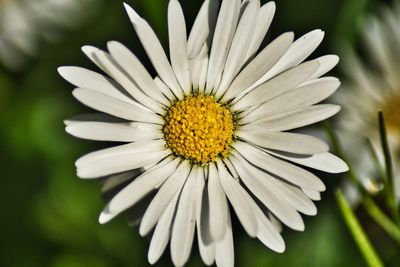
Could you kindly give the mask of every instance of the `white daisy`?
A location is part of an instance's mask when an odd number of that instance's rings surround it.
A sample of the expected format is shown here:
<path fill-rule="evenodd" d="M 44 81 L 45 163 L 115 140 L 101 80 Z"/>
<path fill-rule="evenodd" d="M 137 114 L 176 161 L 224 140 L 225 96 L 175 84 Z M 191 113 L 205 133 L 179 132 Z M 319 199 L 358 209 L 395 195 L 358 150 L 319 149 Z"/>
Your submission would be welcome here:
<path fill-rule="evenodd" d="M 378 175 L 374 164 L 365 147 L 356 140 L 363 141 L 362 136 L 366 136 L 370 138 L 379 158 L 383 163 L 383 156 L 378 129 L 378 119 L 377 112 L 382 109 L 385 119 L 389 143 L 394 161 L 394 170 L 397 196 L 400 200 L 400 79 L 398 74 L 400 70 L 400 5 L 398 2 L 394 9 L 385 8 L 382 19 L 375 17 L 368 17 L 363 24 L 364 47 L 367 57 L 361 61 L 353 51 L 349 50 L 346 63 L 347 69 L 346 73 L 350 74 L 350 80 L 346 85 L 346 90 L 342 90 L 337 99 L 344 107 L 344 112 L 340 122 L 344 144 L 354 148 L 348 150 L 352 158 L 367 190 L 373 193 L 379 188 L 373 178 Z M 346 140 L 351 140 L 352 144 L 345 144 Z"/>
<path fill-rule="evenodd" d="M 158 75 L 154 80 L 140 62 L 125 46 L 114 41 L 108 43 L 108 53 L 90 46 L 83 46 L 83 52 L 109 77 L 78 67 L 61 67 L 58 72 L 68 81 L 78 87 L 72 93 L 80 102 L 107 115 L 100 113 L 85 116 L 67 121 L 66 132 L 78 137 L 93 140 L 127 142 L 126 144 L 94 152 L 84 156 L 76 162 L 78 176 L 85 179 L 106 177 L 103 191 L 124 187 L 112 197 L 100 216 L 100 223 L 105 223 L 150 195 L 149 204 L 140 221 L 140 235 L 146 235 L 154 229 L 148 255 L 149 263 L 157 262 L 169 242 L 174 265 L 181 266 L 188 261 L 196 229 L 200 255 L 207 265 L 233 266 L 234 258 L 230 204 L 247 233 L 275 251 L 283 252 L 286 247 L 275 222 L 279 221 L 293 229 L 303 231 L 304 226 L 300 213 L 315 216 L 317 209 L 311 200 L 318 200 L 325 187 L 321 180 L 302 166 L 333 173 L 347 171 L 347 164 L 328 152 L 328 146 L 314 137 L 289 131 L 325 119 L 340 111 L 337 105 L 316 104 L 328 97 L 339 87 L 339 81 L 332 77 L 319 78 L 336 65 L 339 57 L 330 55 L 302 63 L 318 46 L 324 35 L 320 30 L 312 31 L 293 42 L 293 33 L 284 33 L 258 52 L 275 12 L 275 5 L 272 1 L 261 7 L 259 1 L 224 0 L 220 8 L 217 0 L 205 0 L 187 39 L 183 12 L 177 0 L 170 0 L 168 10 L 170 61 L 150 25 L 126 4 L 125 7 L 138 36 Z"/>
<path fill-rule="evenodd" d="M 0 63 L 11 69 L 16 69 L 21 67 L 25 62 L 27 56 L 31 56 L 38 50 L 38 43 L 41 38 L 53 38 L 57 33 L 56 29 L 76 24 L 83 15 L 83 10 L 87 11 L 86 7 L 91 0 L 0 0 Z M 75 19 L 70 19 L 72 14 Z"/>

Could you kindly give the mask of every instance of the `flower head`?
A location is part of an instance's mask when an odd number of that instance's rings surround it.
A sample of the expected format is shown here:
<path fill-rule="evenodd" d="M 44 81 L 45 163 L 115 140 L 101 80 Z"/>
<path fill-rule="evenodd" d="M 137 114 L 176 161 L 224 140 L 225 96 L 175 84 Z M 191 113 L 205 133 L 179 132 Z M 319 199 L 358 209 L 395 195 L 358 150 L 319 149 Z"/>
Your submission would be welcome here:
<path fill-rule="evenodd" d="M 124 142 L 128 143 L 85 155 L 76 162 L 78 176 L 87 179 L 105 177 L 104 191 L 121 188 L 111 199 L 100 215 L 100 222 L 105 223 L 142 200 L 149 203 L 140 221 L 140 234 L 145 235 L 153 231 L 148 257 L 151 264 L 156 262 L 170 242 L 172 260 L 175 265 L 184 265 L 189 257 L 196 232 L 201 256 L 206 265 L 215 262 L 219 266 L 233 266 L 234 256 L 230 204 L 248 234 L 275 251 L 282 252 L 286 249 L 278 228 L 274 223 L 278 220 L 292 229 L 303 230 L 304 226 L 300 213 L 313 216 L 317 212 L 312 200 L 318 200 L 325 187 L 320 179 L 302 166 L 333 173 L 347 171 L 347 165 L 329 152 L 326 144 L 314 137 L 290 131 L 331 117 L 340 110 L 338 106 L 318 103 L 327 98 L 339 87 L 339 81 L 332 77 L 319 78 L 338 63 L 338 56 L 330 55 L 302 63 L 316 48 L 323 38 L 323 31 L 313 31 L 293 42 L 293 33 L 284 33 L 265 47 L 260 48 L 276 10 L 273 1 L 261 6 L 259 0 L 223 0 L 220 8 L 216 0 L 205 0 L 187 39 L 183 13 L 178 1 L 170 0 L 168 9 L 169 60 L 152 29 L 130 6 L 124 5 L 158 77 L 151 77 L 138 59 L 123 45 L 115 41 L 107 43 L 108 52 L 89 46 L 82 47 L 84 52 L 107 76 L 79 67 L 62 67 L 58 69 L 62 76 L 77 87 L 72 93 L 81 103 L 101 112 L 67 121 L 67 132 L 77 137 L 94 140 Z"/>
<path fill-rule="evenodd" d="M 351 80 L 346 84 L 346 90 L 342 90 L 337 99 L 344 107 L 344 113 L 340 120 L 341 132 L 344 140 L 352 140 L 350 146 L 354 149 L 349 149 L 350 155 L 355 163 L 367 190 L 372 193 L 381 189 L 378 182 L 374 181 L 378 174 L 374 164 L 367 151 L 363 151 L 360 142 L 354 142 L 360 136 L 364 136 L 370 139 L 379 159 L 383 162 L 383 155 L 380 143 L 377 112 L 381 110 L 384 114 L 387 134 L 388 139 L 394 161 L 395 182 L 397 187 L 397 197 L 400 199 L 400 150 L 400 80 L 398 74 L 400 70 L 400 56 L 399 52 L 400 42 L 400 5 L 398 4 L 392 9 L 386 6 L 383 10 L 384 19 L 370 16 L 363 23 L 363 31 L 365 51 L 367 56 L 362 61 L 352 50 L 348 49 L 345 63 Z"/>
<path fill-rule="evenodd" d="M 38 49 L 40 39 L 45 38 L 49 39 L 58 36 L 61 28 L 72 26 L 84 16 L 82 10 L 93 0 L 0 0 L 0 63 L 6 67 L 14 70 L 22 67 L 26 61 L 27 57 L 34 55 Z M 71 14 L 75 15 L 72 21 Z"/>

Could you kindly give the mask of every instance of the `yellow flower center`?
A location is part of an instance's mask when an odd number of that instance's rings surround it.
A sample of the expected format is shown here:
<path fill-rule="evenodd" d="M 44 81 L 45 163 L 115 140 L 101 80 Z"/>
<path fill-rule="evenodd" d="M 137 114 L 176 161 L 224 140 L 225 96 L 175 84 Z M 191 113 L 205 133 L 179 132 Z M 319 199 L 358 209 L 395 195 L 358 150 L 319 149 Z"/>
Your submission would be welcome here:
<path fill-rule="evenodd" d="M 219 155 L 225 157 L 229 151 L 234 129 L 233 117 L 230 111 L 226 108 L 222 106 L 211 96 L 200 94 L 186 97 L 170 107 L 165 118 L 164 134 L 168 147 L 177 155 L 186 158 L 197 164 L 205 164 L 216 159 Z"/>
<path fill-rule="evenodd" d="M 384 105 L 382 110 L 384 114 L 385 118 L 385 122 L 388 132 L 397 135 L 400 141 L 400 94 L 391 97 Z"/>

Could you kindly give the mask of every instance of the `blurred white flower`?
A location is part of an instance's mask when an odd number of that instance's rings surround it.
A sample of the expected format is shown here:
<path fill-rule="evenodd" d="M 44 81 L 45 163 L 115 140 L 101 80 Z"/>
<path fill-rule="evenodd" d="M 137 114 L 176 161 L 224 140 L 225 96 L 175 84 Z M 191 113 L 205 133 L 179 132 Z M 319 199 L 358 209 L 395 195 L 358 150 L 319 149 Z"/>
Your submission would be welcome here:
<path fill-rule="evenodd" d="M 41 39 L 53 39 L 59 36 L 60 30 L 75 26 L 87 15 L 87 8 L 92 0 L 0 0 L 0 63 L 6 67 L 15 70 L 21 68 L 27 60 L 27 57 L 32 57 L 38 50 Z"/>
<path fill-rule="evenodd" d="M 329 146 L 315 137 L 290 131 L 328 118 L 339 112 L 340 106 L 319 103 L 334 93 L 341 83 L 335 77 L 322 77 L 336 65 L 339 57 L 330 55 L 303 62 L 319 45 L 325 34 L 318 29 L 295 40 L 292 32 L 284 33 L 265 47 L 259 49 L 275 13 L 275 5 L 272 1 L 262 6 L 258 0 L 223 0 L 220 8 L 217 0 L 205 0 L 188 38 L 183 12 L 178 0 L 170 0 L 168 10 L 169 60 L 150 25 L 126 4 L 127 12 L 139 38 L 158 75 L 154 80 L 136 56 L 120 43 L 114 41 L 107 44 L 108 52 L 89 46 L 82 47 L 84 52 L 108 77 L 80 67 L 61 67 L 58 72 L 68 81 L 78 87 L 72 93 L 80 102 L 102 113 L 67 121 L 66 131 L 74 136 L 91 140 L 122 142 L 126 144 L 94 152 L 80 158 L 76 163 L 78 176 L 85 179 L 104 178 L 107 190 L 118 188 L 100 216 L 99 221 L 104 224 L 150 195 L 149 202 L 140 221 L 140 235 L 147 235 L 154 229 L 148 255 L 149 263 L 156 262 L 170 243 L 172 261 L 177 266 L 185 265 L 189 257 L 196 230 L 199 250 L 203 261 L 210 266 L 215 261 L 218 266 L 234 266 L 233 236 L 229 202 L 247 233 L 275 251 L 283 252 L 285 247 L 277 220 L 295 230 L 304 231 L 304 223 L 299 213 L 315 215 L 317 210 L 312 200 L 318 200 L 325 186 L 319 178 L 301 166 L 332 173 L 347 171 L 347 165 L 340 159 L 328 152 Z"/>
<path fill-rule="evenodd" d="M 364 51 L 363 56 L 357 56 L 352 49 L 348 49 L 344 61 L 346 69 L 346 73 L 350 75 L 350 80 L 337 96 L 337 100 L 343 105 L 343 113 L 340 119 L 340 127 L 339 131 L 347 152 L 351 157 L 351 161 L 355 163 L 355 168 L 362 179 L 361 183 L 372 193 L 382 189 L 381 183 L 374 178 L 380 175 L 364 141 L 365 136 L 369 138 L 382 166 L 384 159 L 380 142 L 377 111 L 382 110 L 385 118 L 389 143 L 394 163 L 395 185 L 396 196 L 400 198 L 400 65 L 400 5 L 398 1 L 394 8 L 385 7 L 382 14 L 382 18 L 371 16 L 366 19 L 362 25 Z"/>

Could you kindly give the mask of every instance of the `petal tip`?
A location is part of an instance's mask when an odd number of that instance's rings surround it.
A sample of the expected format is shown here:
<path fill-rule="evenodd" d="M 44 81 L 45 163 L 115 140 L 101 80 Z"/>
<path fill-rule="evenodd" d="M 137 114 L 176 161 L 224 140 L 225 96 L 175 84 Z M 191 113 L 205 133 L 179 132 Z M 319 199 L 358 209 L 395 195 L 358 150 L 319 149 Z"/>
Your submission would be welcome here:
<path fill-rule="evenodd" d="M 270 1 L 266 3 L 265 6 L 267 6 L 275 11 L 276 9 L 276 5 L 275 1 Z"/>
<path fill-rule="evenodd" d="M 124 2 L 123 4 L 126 11 L 129 17 L 129 18 L 134 25 L 138 20 L 140 17 L 131 6 L 130 6 L 126 3 Z"/>
<path fill-rule="evenodd" d="M 283 238 L 275 248 L 274 246 L 274 251 L 278 253 L 282 253 L 285 252 L 286 248 L 286 246 L 283 240 Z"/>
<path fill-rule="evenodd" d="M 149 253 L 148 256 L 148 262 L 151 264 L 149 265 L 154 265 L 157 261 L 158 259 L 156 257 Z"/>
<path fill-rule="evenodd" d="M 64 122 L 66 125 L 65 130 L 68 134 L 72 135 L 71 132 L 71 125 L 67 125 L 65 120 Z"/>
<path fill-rule="evenodd" d="M 96 47 L 89 45 L 85 45 L 81 47 L 81 51 L 86 55 L 89 57 L 98 50 Z"/>
<path fill-rule="evenodd" d="M 104 224 L 108 222 L 113 218 L 114 218 L 114 214 L 108 213 L 107 212 L 103 210 L 100 215 L 98 219 L 98 221 L 100 224 Z M 108 207 L 104 208 L 107 209 L 107 208 Z"/>
<path fill-rule="evenodd" d="M 65 71 L 67 67 L 65 66 L 61 66 L 57 68 L 57 72 L 58 72 L 60 76 L 63 76 L 63 74 Z"/>
<path fill-rule="evenodd" d="M 341 168 L 339 169 L 337 173 L 342 173 L 347 172 L 349 171 L 349 167 L 346 162 L 343 161 L 342 164 Z"/>

